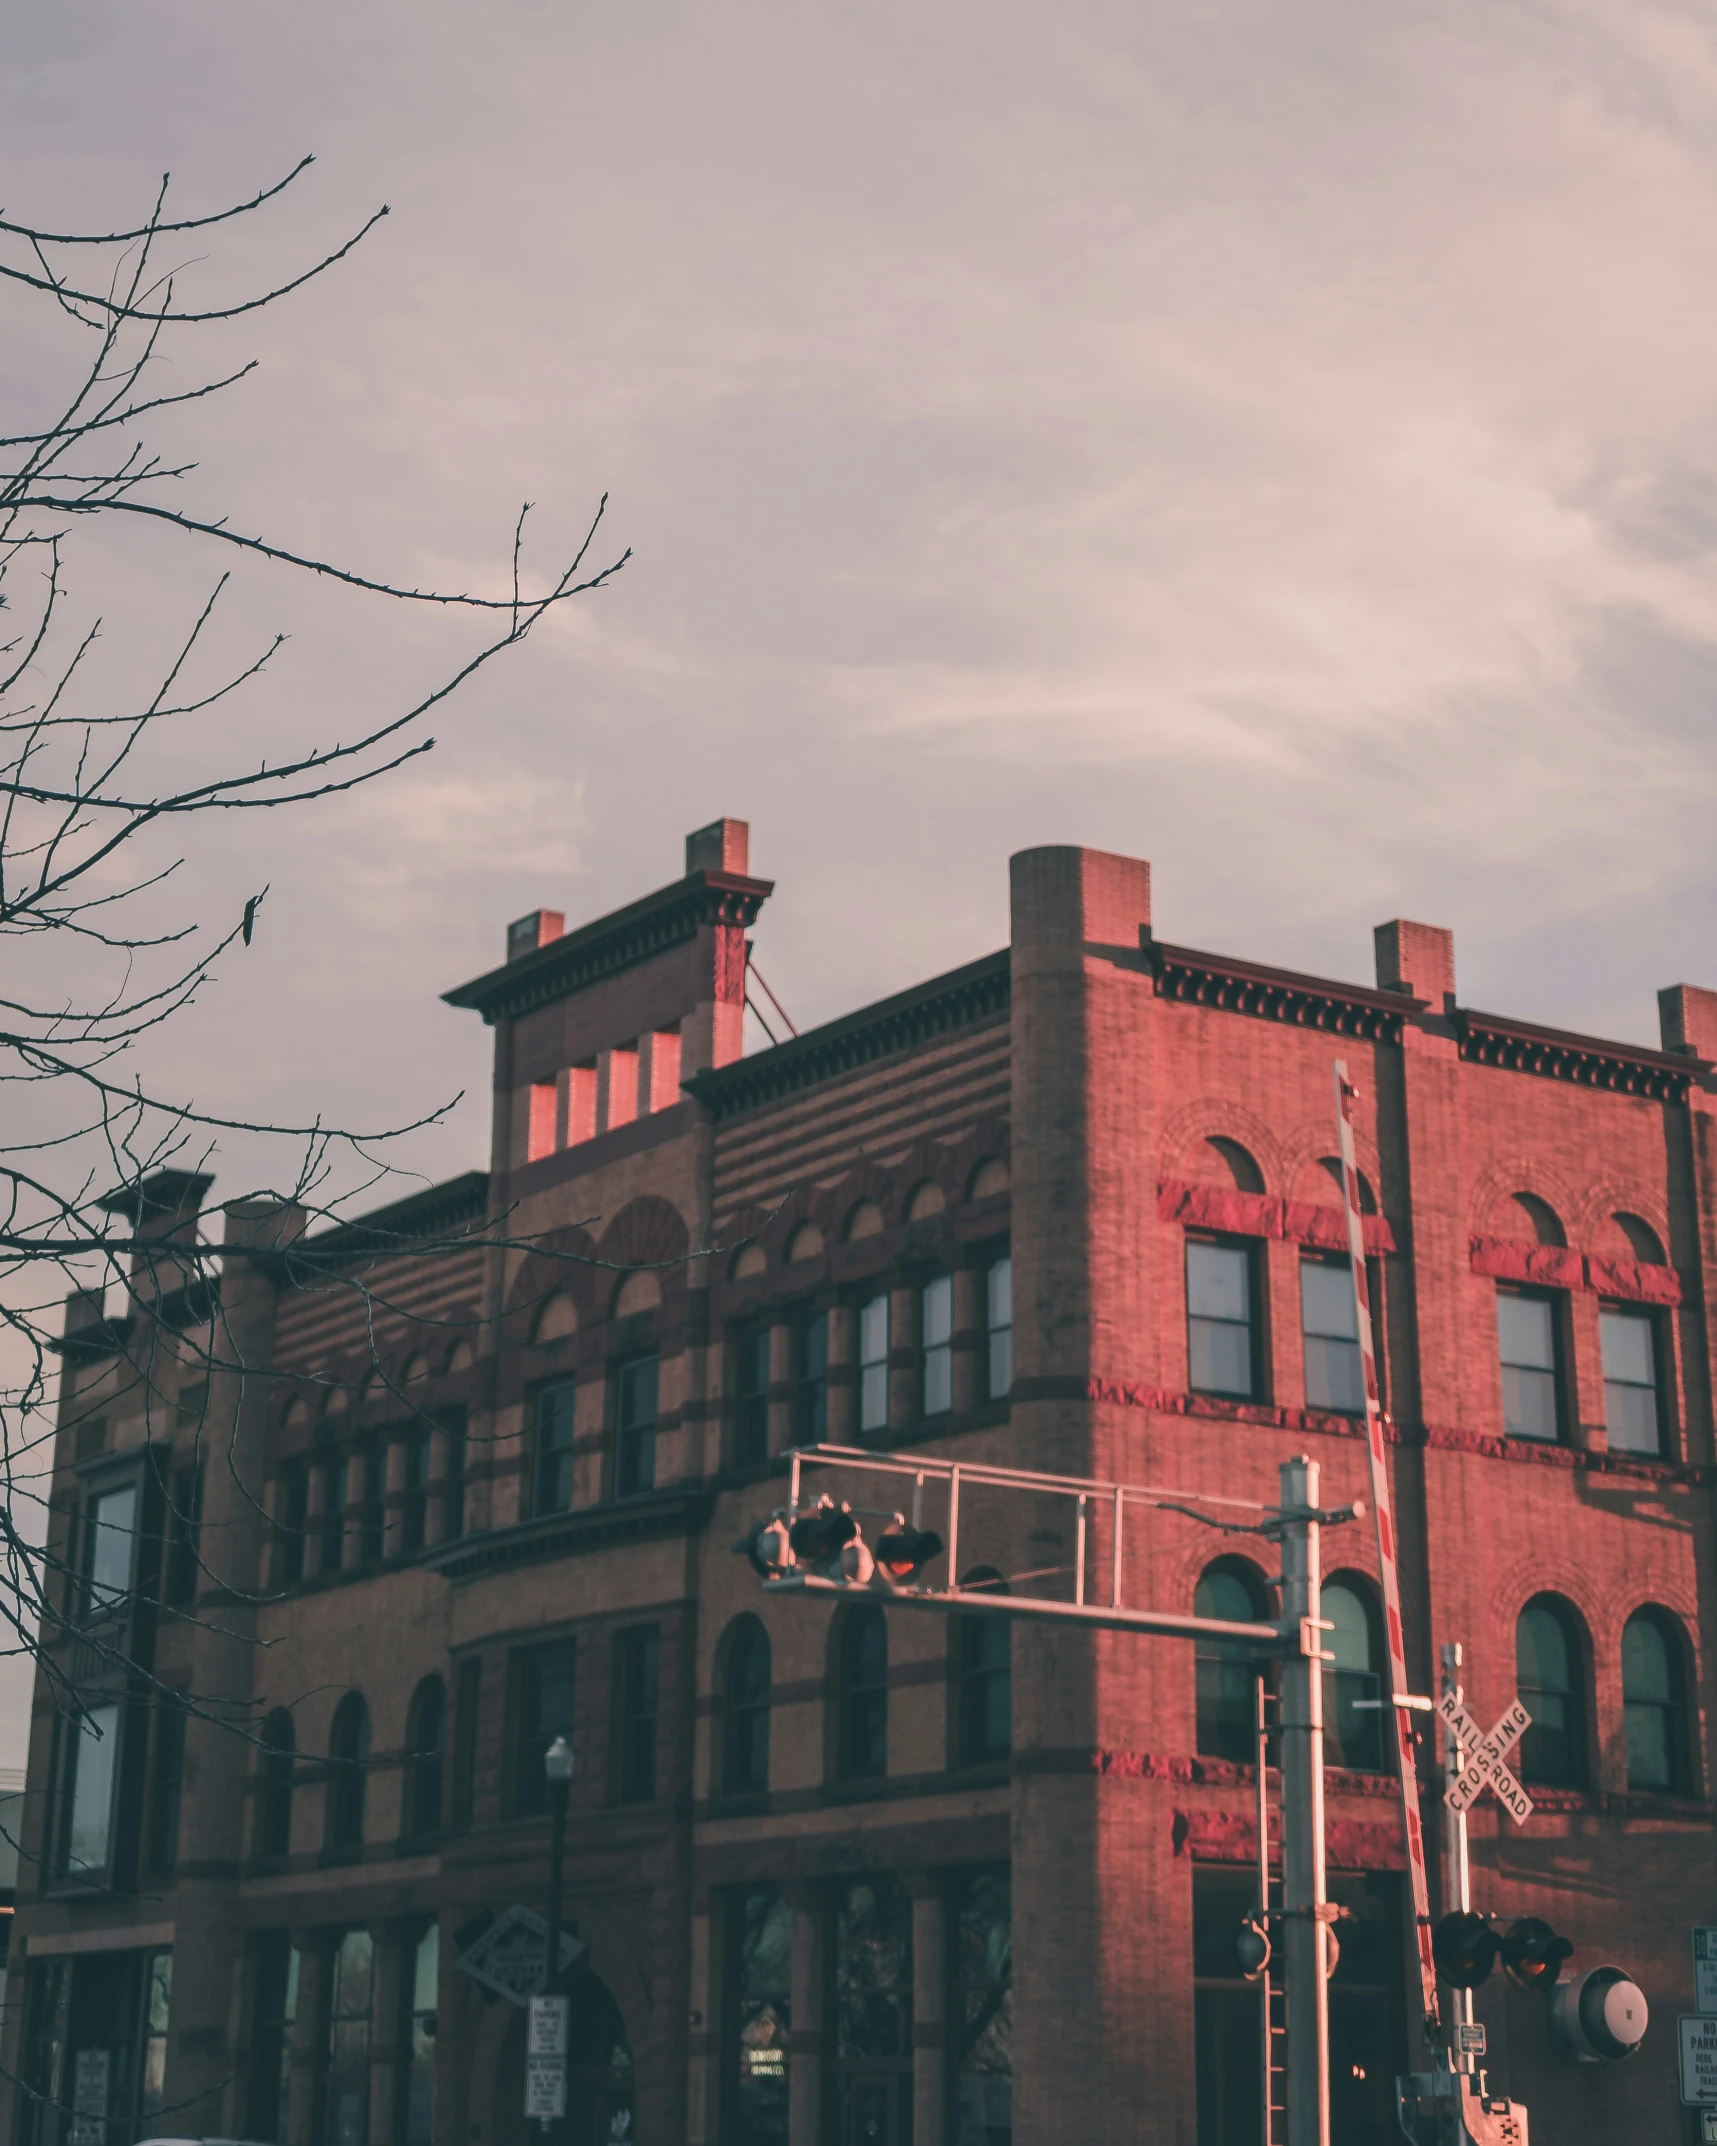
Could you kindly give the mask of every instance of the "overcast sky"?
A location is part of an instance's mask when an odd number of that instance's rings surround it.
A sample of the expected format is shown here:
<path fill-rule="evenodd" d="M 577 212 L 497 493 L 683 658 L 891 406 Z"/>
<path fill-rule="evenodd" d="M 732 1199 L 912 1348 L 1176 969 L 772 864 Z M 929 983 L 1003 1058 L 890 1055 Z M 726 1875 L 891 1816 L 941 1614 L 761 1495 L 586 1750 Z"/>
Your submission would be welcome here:
<path fill-rule="evenodd" d="M 677 875 L 683 832 L 725 811 L 751 819 L 753 869 L 779 883 L 757 935 L 763 969 L 801 1028 L 1003 943 L 1010 850 L 1073 840 L 1149 856 L 1163 935 L 1283 965 L 1368 981 L 1371 924 L 1398 913 L 1454 927 L 1462 998 L 1522 1017 L 1654 1042 L 1656 985 L 1717 979 L 1709 938 L 1717 622 L 1717 36 L 1709 9 L 1633 0 L 1206 1 L 1204 5 L 678 6 L 191 0 L 4 0 L 0 188 L 5 213 L 67 230 L 135 222 L 167 169 L 183 214 L 257 190 L 311 150 L 318 163 L 279 205 L 208 244 L 199 296 L 281 280 L 386 201 L 393 213 L 334 276 L 173 362 L 264 361 L 233 396 L 158 435 L 202 460 L 189 502 L 372 574 L 500 591 L 517 503 L 538 502 L 537 563 L 559 563 L 605 490 L 610 549 L 634 549 L 619 583 L 548 625 L 438 718 L 431 757 L 337 806 L 200 834 L 183 899 L 218 923 L 268 881 L 262 929 L 153 1069 L 213 1105 L 375 1125 L 469 1095 L 399 1159 L 433 1179 L 485 1160 L 487 1035 L 437 994 L 499 960 L 506 920 L 541 903 L 580 921 Z M 255 570 L 236 579 L 223 648 L 290 629 L 278 677 L 185 756 L 343 737 L 469 646 L 451 626 Z M 96 688 L 118 695 L 159 657 L 220 564 L 179 546 L 87 539 L 73 596 L 106 621 Z M 5 299 L 4 429 L 48 407 L 69 345 Z M 229 1152 L 217 1196 L 269 1171 Z"/>

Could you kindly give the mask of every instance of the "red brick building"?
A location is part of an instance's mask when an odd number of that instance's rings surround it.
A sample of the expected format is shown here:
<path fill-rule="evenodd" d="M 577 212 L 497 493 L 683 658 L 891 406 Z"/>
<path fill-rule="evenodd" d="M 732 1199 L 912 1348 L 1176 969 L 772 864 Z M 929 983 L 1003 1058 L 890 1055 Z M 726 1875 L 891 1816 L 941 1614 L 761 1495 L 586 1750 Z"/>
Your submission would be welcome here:
<path fill-rule="evenodd" d="M 1634 2062 L 1581 2069 L 1551 2051 L 1539 2000 L 1487 1985 L 1491 2063 L 1546 2137 L 1678 2138 L 1673 2015 L 1691 2004 L 1690 1922 L 1717 1921 L 1707 1721 L 1713 1556 L 1710 1320 L 1717 1283 L 1717 993 L 1665 990 L 1660 1051 L 1555 1033 L 1462 1006 L 1448 933 L 1402 922 L 1380 927 L 1373 984 L 1332 983 L 1168 944 L 1155 934 L 1146 864 L 1064 848 L 1014 858 L 1010 946 L 778 1046 L 741 1056 L 749 928 L 767 897 L 738 822 L 690 837 L 684 878 L 577 931 L 540 912 L 512 930 L 505 964 L 450 995 L 496 1033 L 491 1166 L 330 1234 L 258 1203 L 229 1205 L 224 1269 L 216 1369 L 197 1366 L 210 1303 L 161 1281 L 209 1186 L 164 1175 L 128 1203 L 161 1246 L 127 1320 L 71 1303 L 52 1538 L 70 1556 L 76 1720 L 39 1684 L 3 2063 L 16 2146 L 120 2146 L 146 2128 L 314 2146 L 522 2146 L 523 2015 L 457 1964 L 498 1915 L 547 1894 L 544 1750 L 564 1730 L 575 1745 L 566 1909 L 580 1939 L 570 2142 L 920 2146 L 1254 2140 L 1257 2001 L 1232 1968 L 1254 1842 L 1245 1667 L 1178 1643 L 768 1598 L 729 1545 L 780 1497 L 783 1451 L 816 1438 L 1272 1499 L 1283 1458 L 1316 1455 L 1329 1503 L 1364 1492 L 1332 1124 L 1331 1057 L 1352 1071 L 1402 1534 L 1410 1668 L 1431 1689 L 1435 1644 L 1463 1640 L 1472 1708 L 1488 1723 L 1520 1689 L 1535 1718 L 1520 1760 L 1538 1810 L 1521 1832 L 1483 1804 L 1472 1825 L 1477 1902 L 1539 1914 L 1642 1981 L 1655 2024 Z M 1332 1993 L 1337 2139 L 1389 2138 L 1391 2074 L 1409 2064 L 1400 1829 L 1377 1734 L 1374 1545 L 1353 1526 L 1328 1537 L 1331 1891 L 1351 1909 Z M 1166 1608 L 1267 1612 L 1270 1559 L 1164 1512 L 1129 1544 L 1128 1594 Z M 1071 1547 L 1052 1527 L 987 1542 L 970 1522 L 961 1559 L 1065 1589 Z M 252 1742 L 171 1703 L 181 1689 L 245 1719 Z"/>

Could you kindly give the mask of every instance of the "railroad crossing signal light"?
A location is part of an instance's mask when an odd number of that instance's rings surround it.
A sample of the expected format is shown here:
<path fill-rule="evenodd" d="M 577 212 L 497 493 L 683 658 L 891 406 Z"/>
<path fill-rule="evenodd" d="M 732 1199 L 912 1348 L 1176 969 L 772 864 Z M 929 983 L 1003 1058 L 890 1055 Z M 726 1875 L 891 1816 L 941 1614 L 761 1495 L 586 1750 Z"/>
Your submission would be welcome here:
<path fill-rule="evenodd" d="M 789 1543 L 795 1559 L 823 1570 L 826 1577 L 855 1577 L 841 1570 L 843 1550 L 856 1540 L 862 1541 L 859 1525 L 846 1504 L 838 1506 L 825 1495 L 813 1511 L 795 1520 L 790 1528 Z"/>
<path fill-rule="evenodd" d="M 898 1584 L 908 1584 L 917 1579 L 923 1568 L 942 1553 L 944 1546 L 941 1536 L 935 1532 L 907 1525 L 902 1516 L 898 1514 L 877 1542 L 875 1553 L 876 1566 L 888 1580 Z"/>
<path fill-rule="evenodd" d="M 1551 1990 L 1550 1996 L 1550 2031 L 1552 2040 L 1563 2053 L 1582 2063 L 1616 2062 L 1634 2055 L 1643 2040 L 1649 2021 L 1648 2002 L 1636 1983 L 1619 1967 L 1607 1965 L 1594 1967 Z"/>
<path fill-rule="evenodd" d="M 1574 1950 L 1571 1942 L 1554 1931 L 1549 1924 L 1535 1916 L 1514 1920 L 1500 1943 L 1500 1960 L 1505 1974 L 1515 1986 L 1525 1989 L 1549 1989 L 1557 1982 L 1563 1964 Z"/>
<path fill-rule="evenodd" d="M 1255 1982 L 1263 1975 L 1270 1962 L 1272 1950 L 1265 1922 L 1255 1913 L 1240 1924 L 1234 1939 L 1234 1953 L 1242 1977 L 1249 1982 Z"/>
<path fill-rule="evenodd" d="M 1488 1917 L 1468 1911 L 1454 1911 L 1442 1917 L 1432 1934 L 1433 1957 L 1439 1974 L 1452 1986 L 1471 1989 L 1482 1984 L 1492 1971 L 1501 1945 Z"/>
<path fill-rule="evenodd" d="M 781 1577 L 795 1565 L 795 1559 L 784 1514 L 777 1513 L 755 1523 L 746 1535 L 732 1545 L 734 1553 L 746 1556 L 752 1567 L 761 1579 L 768 1580 Z"/>

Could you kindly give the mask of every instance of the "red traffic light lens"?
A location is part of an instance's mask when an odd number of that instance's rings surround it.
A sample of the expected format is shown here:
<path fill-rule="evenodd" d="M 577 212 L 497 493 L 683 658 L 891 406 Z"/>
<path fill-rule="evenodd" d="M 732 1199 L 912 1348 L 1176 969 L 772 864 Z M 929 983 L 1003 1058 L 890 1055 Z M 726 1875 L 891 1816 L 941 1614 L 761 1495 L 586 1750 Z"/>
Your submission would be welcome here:
<path fill-rule="evenodd" d="M 875 1552 L 877 1564 L 894 1580 L 907 1580 L 913 1578 L 944 1549 L 942 1539 L 935 1531 L 918 1529 L 902 1524 L 890 1525 L 877 1542 Z"/>
<path fill-rule="evenodd" d="M 1499 1941 L 1487 1918 L 1473 1912 L 1457 1911 L 1447 1915 L 1436 1925 L 1432 1939 L 1433 1955 L 1438 1972 L 1451 1986 L 1475 1988 L 1489 1976 L 1498 1955 Z"/>
<path fill-rule="evenodd" d="M 1520 1988 L 1549 1988 L 1558 1980 L 1562 1966 L 1572 1953 L 1572 1943 L 1539 1918 L 1528 1917 L 1515 1920 L 1501 1941 L 1500 1956 L 1503 1969 L 1509 1980 Z"/>

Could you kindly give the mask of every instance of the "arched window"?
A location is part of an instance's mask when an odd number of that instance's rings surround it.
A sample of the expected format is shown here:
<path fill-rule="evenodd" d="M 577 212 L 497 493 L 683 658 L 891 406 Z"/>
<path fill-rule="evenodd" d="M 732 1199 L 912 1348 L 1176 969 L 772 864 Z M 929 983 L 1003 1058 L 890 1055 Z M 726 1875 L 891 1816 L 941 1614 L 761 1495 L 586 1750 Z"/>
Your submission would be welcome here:
<path fill-rule="evenodd" d="M 724 1696 L 724 1741 L 722 1787 L 728 1796 L 766 1791 L 769 1777 L 772 1659 L 768 1632 L 754 1615 L 739 1618 L 730 1636 L 727 1651 Z"/>
<path fill-rule="evenodd" d="M 888 1637 L 884 1613 L 876 1604 L 864 1604 L 854 1607 L 842 1622 L 839 1637 L 839 1701 L 837 1769 L 840 1779 L 859 1780 L 887 1775 L 887 1714 Z"/>
<path fill-rule="evenodd" d="M 1628 1789 L 1675 1794 L 1691 1791 L 1683 1650 L 1678 1630 L 1662 1612 L 1648 1608 L 1636 1612 L 1625 1625 L 1622 1638 L 1622 1668 Z"/>
<path fill-rule="evenodd" d="M 1335 1661 L 1325 1669 L 1325 1745 L 1327 1762 L 1362 1772 L 1384 1772 L 1384 1716 L 1379 1709 L 1358 1706 L 1358 1700 L 1375 1701 L 1382 1695 L 1377 1627 L 1368 1591 L 1355 1581 L 1343 1579 L 1327 1583 L 1322 1590 L 1323 1617 L 1332 1625 L 1323 1642 Z"/>
<path fill-rule="evenodd" d="M 259 1829 L 259 1853 L 266 1858 L 284 1857 L 290 1853 L 295 1760 L 295 1730 L 290 1712 L 280 1708 L 268 1716 L 262 1727 L 263 1763 L 262 1796 Z"/>
<path fill-rule="evenodd" d="M 1202 1754 L 1250 1764 L 1255 1758 L 1254 1697 L 1255 1671 L 1253 1654 L 1245 1642 L 1200 1637 L 1196 1644 L 1196 1750 Z M 1198 1582 L 1194 1604 L 1197 1616 L 1236 1622 L 1258 1622 L 1266 1616 L 1262 1588 L 1255 1574 L 1243 1564 L 1227 1560 L 1209 1567 Z"/>
<path fill-rule="evenodd" d="M 958 1750 L 960 1764 L 973 1765 L 1006 1758 L 1011 1748 L 1011 1620 L 995 1614 L 967 1614 L 954 1618 L 954 1639 L 957 1650 L 958 1703 Z M 1006 1584 L 1000 1572 L 986 1567 L 969 1572 L 961 1582 L 963 1588 L 1006 1592 Z"/>
<path fill-rule="evenodd" d="M 408 1718 L 407 1759 L 402 1838 L 412 1840 L 428 1839 L 439 1832 L 442 1821 L 446 1713 L 445 1688 L 439 1676 L 425 1678 L 415 1690 Z"/>
<path fill-rule="evenodd" d="M 364 1839 L 365 1801 L 371 1725 L 362 1695 L 351 1691 L 336 1708 L 330 1733 L 328 1805 L 328 1848 L 345 1851 L 361 1849 Z"/>
<path fill-rule="evenodd" d="M 1518 1772 L 1523 1781 L 1551 1786 L 1583 1787 L 1586 1773 L 1586 1756 L 1581 1655 L 1574 1623 L 1566 1609 L 1546 1597 L 1528 1603 L 1518 1619 L 1516 1637 L 1518 1696 L 1532 1717 L 1532 1725 L 1521 1738 Z"/>

